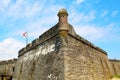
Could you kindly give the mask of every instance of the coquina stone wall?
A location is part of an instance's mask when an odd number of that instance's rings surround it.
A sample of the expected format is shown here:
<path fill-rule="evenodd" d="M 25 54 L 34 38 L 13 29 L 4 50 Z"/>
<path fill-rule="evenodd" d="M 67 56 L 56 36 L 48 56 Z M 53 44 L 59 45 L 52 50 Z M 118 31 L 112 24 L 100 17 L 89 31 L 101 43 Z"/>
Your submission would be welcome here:
<path fill-rule="evenodd" d="M 75 30 L 74 30 L 72 25 L 69 24 L 67 20 L 68 14 L 66 10 L 65 9 L 61 9 L 58 13 L 59 20 L 57 24 L 50 29 L 45 32 L 36 39 L 30 43 L 25 47 L 19 51 L 18 58 L 17 60 L 11 61 L 4 61 L 0 62 L 0 74 L 4 74 L 13 76 L 12 80 L 110 80 L 113 76 L 114 75 L 120 75 L 120 61 L 118 60 L 108 60 L 107 53 L 103 50 L 101 48 L 97 47 L 93 44 L 85 39 L 76 34 Z"/>
<path fill-rule="evenodd" d="M 0 61 L 0 80 L 1 80 L 2 75 L 3 76 L 7 76 L 8 77 L 13 76 L 13 74 L 15 70 L 15 65 L 17 61 L 17 59 L 10 59 L 12 60 Z"/>
<path fill-rule="evenodd" d="M 16 65 L 16 69 L 13 80 L 64 80 L 64 62 L 63 53 L 60 53 L 59 50 L 61 44 L 59 40 L 60 40 L 58 35 L 57 26 L 55 26 L 49 30 L 42 35 L 37 39 L 33 41 L 33 42 L 29 44 L 24 48 L 19 51 L 19 55 L 18 60 Z"/>
<path fill-rule="evenodd" d="M 112 77 L 110 69 L 110 65 L 108 60 L 106 52 L 99 48 L 94 46 L 93 44 L 82 38 L 78 36 L 74 36 L 70 34 L 69 34 L 67 38 L 68 38 L 68 43 L 66 47 L 67 49 L 66 53 L 64 55 L 64 60 L 65 72 L 64 70 L 65 74 L 65 80 L 108 80 Z"/>
<path fill-rule="evenodd" d="M 112 59 L 109 60 L 111 67 L 111 69 L 113 76 L 120 75 L 120 60 Z"/>
<path fill-rule="evenodd" d="M 19 51 L 19 55 L 14 75 L 13 80 L 109 80 L 112 76 L 110 69 L 110 64 L 107 57 L 107 53 L 103 50 L 93 45 L 93 44 L 86 40 L 76 34 L 72 26 L 67 22 L 67 18 L 68 14 L 66 10 L 65 9 L 61 9 L 58 14 L 59 20 L 57 24 L 49 30 L 42 34 L 39 38 L 35 39 L 32 43 L 29 44 L 24 48 Z"/>

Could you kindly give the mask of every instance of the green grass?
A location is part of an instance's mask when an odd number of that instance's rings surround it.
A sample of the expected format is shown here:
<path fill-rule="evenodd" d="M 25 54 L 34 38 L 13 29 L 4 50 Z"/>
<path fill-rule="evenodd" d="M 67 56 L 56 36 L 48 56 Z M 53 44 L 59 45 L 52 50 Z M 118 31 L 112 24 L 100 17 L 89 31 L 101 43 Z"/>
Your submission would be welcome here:
<path fill-rule="evenodd" d="M 120 75 L 116 75 L 116 76 L 113 77 L 115 78 L 120 78 Z"/>

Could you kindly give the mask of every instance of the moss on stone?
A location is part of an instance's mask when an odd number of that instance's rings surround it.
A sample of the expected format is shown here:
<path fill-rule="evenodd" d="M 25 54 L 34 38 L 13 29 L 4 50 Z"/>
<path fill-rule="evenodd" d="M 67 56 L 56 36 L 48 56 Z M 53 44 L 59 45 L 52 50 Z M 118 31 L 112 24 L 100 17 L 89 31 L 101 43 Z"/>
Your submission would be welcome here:
<path fill-rule="evenodd" d="M 120 78 L 120 75 L 116 75 L 116 76 L 113 77 L 115 78 Z"/>

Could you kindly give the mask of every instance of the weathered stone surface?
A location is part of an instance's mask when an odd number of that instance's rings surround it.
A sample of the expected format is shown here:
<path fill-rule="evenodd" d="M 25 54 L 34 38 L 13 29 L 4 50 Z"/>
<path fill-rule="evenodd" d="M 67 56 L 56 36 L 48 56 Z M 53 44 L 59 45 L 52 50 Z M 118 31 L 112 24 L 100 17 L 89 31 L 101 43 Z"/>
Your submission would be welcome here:
<path fill-rule="evenodd" d="M 64 60 L 65 64 L 64 62 L 65 70 L 64 72 L 65 76 L 65 80 L 109 80 L 111 77 L 112 76 L 110 70 L 110 65 L 108 61 L 108 59 L 106 53 L 103 53 L 97 49 L 96 49 L 92 47 L 86 43 L 75 38 L 72 37 L 74 36 L 68 36 L 68 43 L 66 47 L 66 53 L 64 55 Z"/>
<path fill-rule="evenodd" d="M 58 15 L 59 17 L 59 22 L 54 26 L 50 29 L 41 35 L 36 39 L 32 41 L 33 42 L 29 44 L 25 47 L 19 51 L 17 63 L 15 62 L 7 61 L 9 62 L 0 62 L 0 73 L 3 74 L 12 75 L 13 77 L 13 79 L 11 80 L 110 80 L 110 77 L 111 79 L 113 75 L 120 75 L 120 61 L 118 60 L 110 60 L 110 63 L 109 61 L 106 52 L 100 48 L 95 46 L 95 45 L 83 38 L 76 34 L 76 33 L 72 26 L 67 22 L 67 18 L 68 14 L 66 11 L 67 10 L 61 10 Z M 15 65 L 15 71 L 13 74 L 13 68 Z"/>
<path fill-rule="evenodd" d="M 16 69 L 15 74 L 13 80 L 109 80 L 112 75 L 111 74 L 110 69 L 110 65 L 108 61 L 107 54 L 105 51 L 95 46 L 91 43 L 85 39 L 84 39 L 76 34 L 73 28 L 70 24 L 67 23 L 67 15 L 62 13 L 63 14 L 59 14 L 59 22 L 52 28 L 44 33 L 37 39 L 32 42 L 30 46 L 30 44 L 26 47 L 19 51 L 19 57 L 16 65 Z M 67 28 L 62 28 L 65 27 Z M 65 22 L 65 26 L 64 24 Z"/>
<path fill-rule="evenodd" d="M 58 53 L 59 46 L 62 44 L 57 40 L 59 40 L 57 36 L 56 37 L 49 39 L 51 40 L 46 41 L 35 47 L 29 51 L 27 51 L 24 55 L 20 56 L 17 62 L 15 75 L 13 80 L 51 80 L 49 79 L 56 80 L 54 79 L 60 80 L 64 80 L 64 61 L 63 54 L 59 52 Z"/>
<path fill-rule="evenodd" d="M 15 70 L 15 65 L 17 61 L 17 59 L 12 59 L 14 60 L 1 61 L 0 62 L 0 80 L 1 80 L 1 77 L 2 75 L 13 76 L 13 74 Z"/>
<path fill-rule="evenodd" d="M 111 59 L 109 60 L 111 67 L 111 69 L 113 76 L 118 75 L 120 75 L 120 60 Z"/>

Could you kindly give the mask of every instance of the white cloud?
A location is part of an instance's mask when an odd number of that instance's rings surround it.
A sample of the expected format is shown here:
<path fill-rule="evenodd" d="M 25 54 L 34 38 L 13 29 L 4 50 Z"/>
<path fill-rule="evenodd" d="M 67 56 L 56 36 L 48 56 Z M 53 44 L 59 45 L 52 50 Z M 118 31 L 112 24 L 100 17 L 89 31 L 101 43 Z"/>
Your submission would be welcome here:
<path fill-rule="evenodd" d="M 69 19 L 71 20 L 69 20 L 70 22 L 70 23 L 74 24 L 74 25 L 82 23 L 86 23 L 92 21 L 96 18 L 96 15 L 95 10 L 92 10 L 87 13 L 82 12 L 78 12 L 74 10 L 71 10 Z"/>
<path fill-rule="evenodd" d="M 23 47 L 23 43 L 22 43 L 19 41 L 13 38 L 8 38 L 6 39 L 1 42 L 0 43 L 0 53 L 1 57 L 0 55 L 0 60 L 4 60 L 9 59 L 16 58 L 18 54 L 18 51 Z"/>
<path fill-rule="evenodd" d="M 7 13 L 8 16 L 12 16 L 14 18 L 26 18 L 24 17 L 28 18 L 26 17 L 30 18 L 28 17 L 32 18 L 30 17 L 35 17 L 35 15 L 39 15 L 41 13 L 39 12 L 43 12 L 41 11 L 43 8 L 44 2 L 42 3 L 43 2 L 40 3 L 36 1 L 32 2 L 30 2 L 27 0 L 18 0 L 12 4 L 11 5 L 8 10 Z"/>
<path fill-rule="evenodd" d="M 75 28 L 76 32 L 80 35 L 86 38 L 91 41 L 98 41 L 96 42 L 107 40 L 109 37 L 110 39 L 113 38 L 114 34 L 115 34 L 114 31 L 115 31 L 113 27 L 116 25 L 114 24 L 108 24 L 110 25 L 103 26 L 89 25 L 82 25 L 78 27 L 78 26 Z"/>
<path fill-rule="evenodd" d="M 84 2 L 86 0 L 76 0 L 76 4 L 80 4 Z"/>
<path fill-rule="evenodd" d="M 101 17 L 103 17 L 107 15 L 108 11 L 106 9 L 101 15 Z"/>
<path fill-rule="evenodd" d="M 2 1 L 1 4 L 2 2 L 4 6 L 8 6 L 11 0 L 0 0 Z"/>
<path fill-rule="evenodd" d="M 118 14 L 118 10 L 116 10 L 112 12 L 111 16 L 114 17 Z"/>
<path fill-rule="evenodd" d="M 40 33 L 41 34 L 47 30 L 52 27 L 56 24 L 57 24 L 58 20 L 58 18 L 57 14 L 58 8 L 62 7 L 60 6 L 58 6 L 54 7 L 56 6 L 52 6 L 50 7 L 46 10 L 43 10 L 41 16 L 37 19 L 36 20 L 29 23 L 28 24 L 27 26 L 26 24 L 24 31 L 23 30 L 23 29 L 19 31 L 16 31 L 20 33 L 21 33 L 25 31 L 28 31 L 29 35 L 29 37 L 34 38 L 38 37 L 39 35 L 40 37 Z"/>
<path fill-rule="evenodd" d="M 82 36 L 92 41 L 95 41 L 100 39 L 104 36 L 103 31 L 103 29 L 102 28 L 98 28 L 93 26 L 88 25 L 90 26 L 86 25 L 88 26 L 81 26 L 81 27 L 76 29 L 77 33 Z"/>
<path fill-rule="evenodd" d="M 39 4 L 37 2 L 33 4 L 31 8 L 30 7 L 26 8 L 25 13 L 25 15 L 29 17 L 33 16 L 40 11 L 41 11 L 41 8 L 43 7 L 39 6 Z"/>
<path fill-rule="evenodd" d="M 74 24 L 78 24 L 79 23 L 83 20 L 84 14 L 83 12 L 79 13 L 74 10 L 71 9 L 70 16 L 67 17 L 71 20 L 69 20 L 70 22 L 70 23 Z"/>
<path fill-rule="evenodd" d="M 57 23 L 54 22 L 58 20 L 56 20 L 57 18 L 57 16 L 48 16 L 44 17 L 40 17 L 42 18 L 38 20 L 39 21 L 33 22 L 29 25 L 27 25 L 27 29 L 26 29 L 29 33 L 30 38 L 31 37 L 35 37 L 33 38 L 40 36 L 40 34 L 44 33 L 45 31 L 52 27 Z M 51 19 L 52 19 L 52 20 L 51 21 Z M 46 23 L 47 22 L 49 23 Z M 53 25 L 52 26 L 52 24 L 53 24 Z"/>
<path fill-rule="evenodd" d="M 0 12 L 2 12 L 6 9 L 5 8 L 9 6 L 11 0 L 0 0 Z"/>
<path fill-rule="evenodd" d="M 85 16 L 83 18 L 84 21 L 87 22 L 94 20 L 96 18 L 95 13 L 96 12 L 92 10 L 87 14 L 85 14 Z"/>

